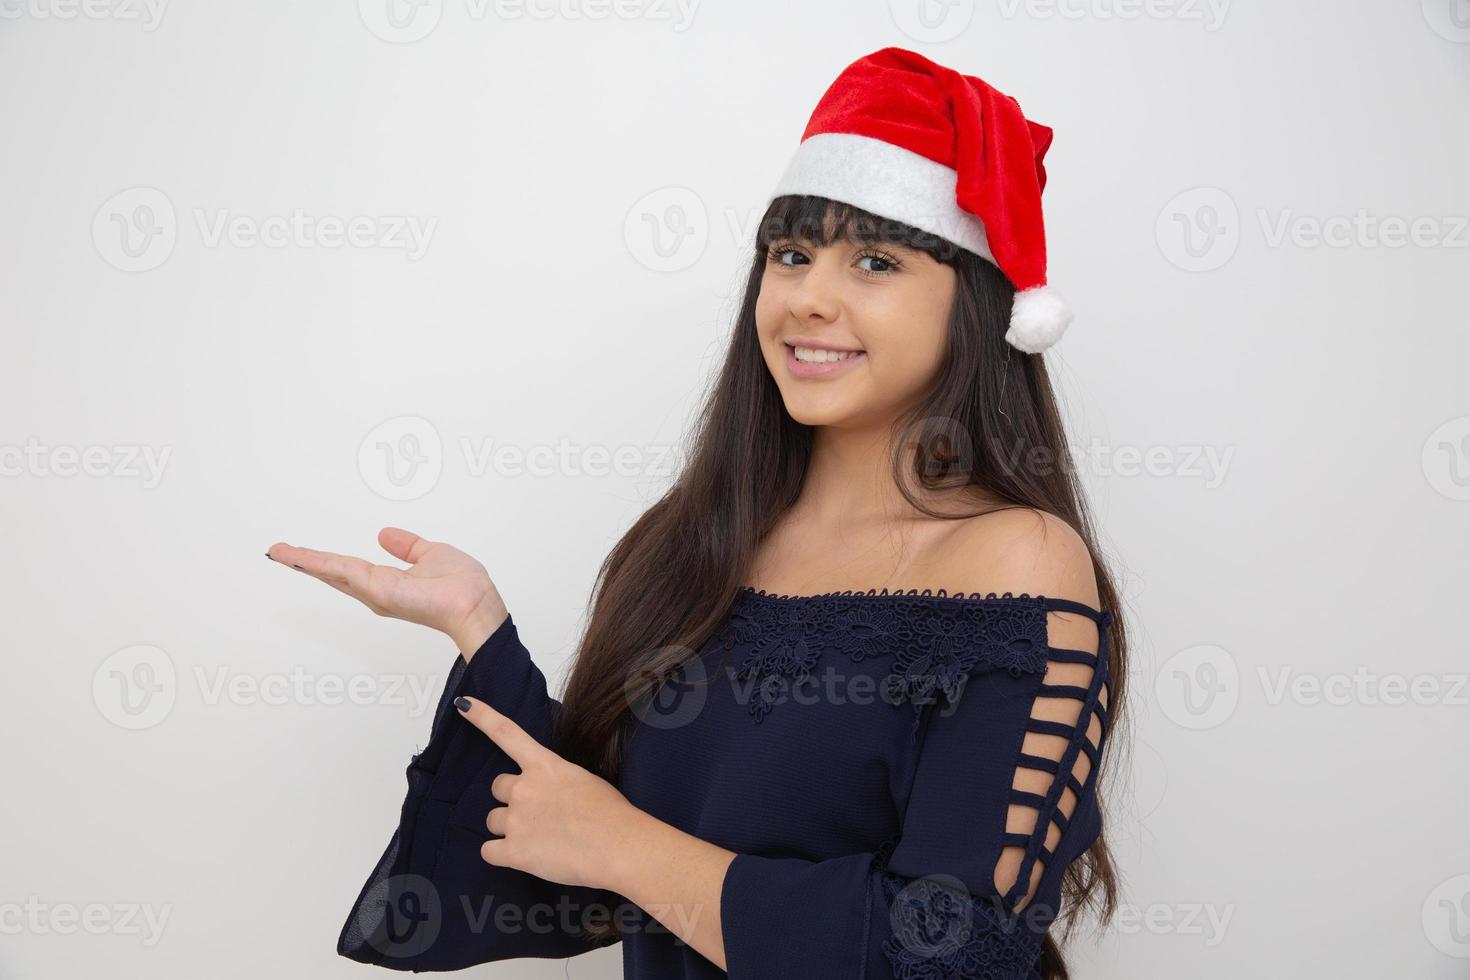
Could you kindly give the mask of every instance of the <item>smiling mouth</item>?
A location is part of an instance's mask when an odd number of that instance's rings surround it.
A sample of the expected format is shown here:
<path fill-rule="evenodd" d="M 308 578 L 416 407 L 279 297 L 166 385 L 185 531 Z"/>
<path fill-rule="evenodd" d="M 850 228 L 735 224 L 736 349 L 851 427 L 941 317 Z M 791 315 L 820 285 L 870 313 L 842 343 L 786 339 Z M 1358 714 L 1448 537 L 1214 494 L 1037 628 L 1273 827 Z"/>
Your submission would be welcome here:
<path fill-rule="evenodd" d="M 821 364 L 838 363 L 865 355 L 865 350 L 835 350 L 826 348 L 801 346 L 787 343 L 787 347 L 796 361 L 805 364 Z"/>
<path fill-rule="evenodd" d="M 865 362 L 868 356 L 866 350 L 842 351 L 785 344 L 787 370 L 791 377 L 803 380 L 824 380 L 843 376 Z"/>

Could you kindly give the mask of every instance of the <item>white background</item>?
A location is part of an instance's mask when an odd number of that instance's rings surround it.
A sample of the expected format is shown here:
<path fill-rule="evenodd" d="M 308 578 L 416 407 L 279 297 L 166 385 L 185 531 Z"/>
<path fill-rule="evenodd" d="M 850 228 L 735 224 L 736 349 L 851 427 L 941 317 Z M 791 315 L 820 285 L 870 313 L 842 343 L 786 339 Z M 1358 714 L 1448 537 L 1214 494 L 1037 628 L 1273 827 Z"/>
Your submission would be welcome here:
<path fill-rule="evenodd" d="M 441 635 L 374 616 L 345 596 L 261 557 L 275 540 L 374 557 L 387 523 L 453 542 L 486 562 L 554 689 L 563 679 L 597 563 L 666 482 L 690 413 L 722 354 L 747 260 L 746 237 L 826 84 L 853 58 L 894 43 L 990 81 L 1055 130 L 1046 193 L 1051 279 L 1078 311 L 1070 332 L 1046 357 L 1061 388 L 1133 630 L 1131 747 L 1107 800 L 1128 915 L 1070 948 L 1077 978 L 1297 976 L 1446 978 L 1470 971 L 1465 592 L 1470 563 L 1470 230 L 1470 5 L 1463 0 L 1206 4 L 1203 0 L 934 3 L 923 22 L 909 0 L 552 6 L 429 0 L 390 23 L 386 1 L 127 4 L 0 0 L 0 433 L 6 676 L 0 690 L 5 805 L 0 808 L 0 978 L 367 976 L 334 953 L 337 931 L 397 819 L 407 764 L 455 651 Z M 619 977 L 617 947 L 570 961 L 521 961 L 474 970 L 497 977 Z M 246 236 L 295 211 L 314 221 L 365 218 L 363 241 L 329 247 L 330 227 L 272 247 Z M 554 451 L 568 450 L 534 475 L 494 457 L 495 450 Z M 400 246 L 395 217 L 431 228 L 421 255 Z M 361 703 L 329 704 L 330 687 L 356 679 Z M 608 475 L 596 454 L 622 448 L 633 467 Z M 154 474 L 132 455 L 167 454 Z M 1391 243 L 1417 218 L 1419 242 Z"/>

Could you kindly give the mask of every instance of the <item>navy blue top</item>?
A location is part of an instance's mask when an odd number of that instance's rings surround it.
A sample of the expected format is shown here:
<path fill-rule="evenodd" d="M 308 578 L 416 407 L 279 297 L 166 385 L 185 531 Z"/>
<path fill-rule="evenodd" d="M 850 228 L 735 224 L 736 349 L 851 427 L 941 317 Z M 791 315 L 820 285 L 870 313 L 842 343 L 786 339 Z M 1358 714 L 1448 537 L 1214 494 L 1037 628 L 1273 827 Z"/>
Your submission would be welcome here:
<path fill-rule="evenodd" d="M 784 597 L 745 587 L 737 595 L 724 628 L 660 690 L 631 709 L 620 789 L 633 805 L 684 831 L 737 853 L 723 880 L 719 911 L 728 975 L 639 907 L 614 895 L 488 864 L 480 857 L 495 774 L 519 771 L 507 755 L 452 708 L 453 698 L 464 693 L 486 701 L 547 745 L 557 703 L 508 617 L 467 664 L 457 655 L 424 749 L 411 760 L 399 825 L 348 917 L 337 950 L 353 960 L 404 970 L 446 970 L 519 957 L 568 957 L 594 948 L 577 934 L 584 919 L 617 922 L 628 980 L 762 980 L 972 978 L 1029 980 L 1058 907 L 1062 873 L 1100 833 L 1094 774 L 1105 741 L 1108 611 L 1049 596 L 876 591 Z M 1078 614 L 1096 625 L 1086 651 L 1052 645 L 1057 624 Z"/>

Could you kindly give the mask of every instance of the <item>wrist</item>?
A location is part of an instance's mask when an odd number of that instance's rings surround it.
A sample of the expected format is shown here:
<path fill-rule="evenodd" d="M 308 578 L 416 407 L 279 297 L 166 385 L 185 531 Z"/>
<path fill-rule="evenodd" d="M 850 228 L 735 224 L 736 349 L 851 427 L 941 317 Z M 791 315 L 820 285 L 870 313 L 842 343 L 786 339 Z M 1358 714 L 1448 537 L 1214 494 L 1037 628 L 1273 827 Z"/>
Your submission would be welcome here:
<path fill-rule="evenodd" d="M 674 829 L 627 802 L 623 815 L 607 848 L 600 881 L 595 882 L 593 886 L 615 892 L 638 905 L 639 874 L 651 866 L 650 857 L 658 851 L 661 828 Z"/>
<path fill-rule="evenodd" d="M 451 630 L 445 632 L 455 644 L 467 664 L 489 638 L 495 633 L 508 617 L 508 611 L 502 606 L 493 609 L 489 602 L 480 605 Z"/>

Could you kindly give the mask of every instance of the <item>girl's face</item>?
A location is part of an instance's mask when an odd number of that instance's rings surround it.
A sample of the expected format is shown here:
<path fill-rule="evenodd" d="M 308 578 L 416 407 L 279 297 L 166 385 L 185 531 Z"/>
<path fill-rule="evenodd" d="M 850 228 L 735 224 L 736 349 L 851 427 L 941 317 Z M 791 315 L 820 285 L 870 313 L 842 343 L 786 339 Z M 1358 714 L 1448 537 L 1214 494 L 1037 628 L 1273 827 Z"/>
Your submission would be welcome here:
<path fill-rule="evenodd" d="M 756 308 L 757 330 L 763 353 L 790 415 L 801 424 L 844 426 L 885 424 L 923 395 L 937 374 L 944 354 L 949 313 L 956 286 L 955 269 L 918 250 L 886 243 L 871 245 L 839 237 L 823 247 L 802 240 L 777 238 L 768 250 Z"/>

